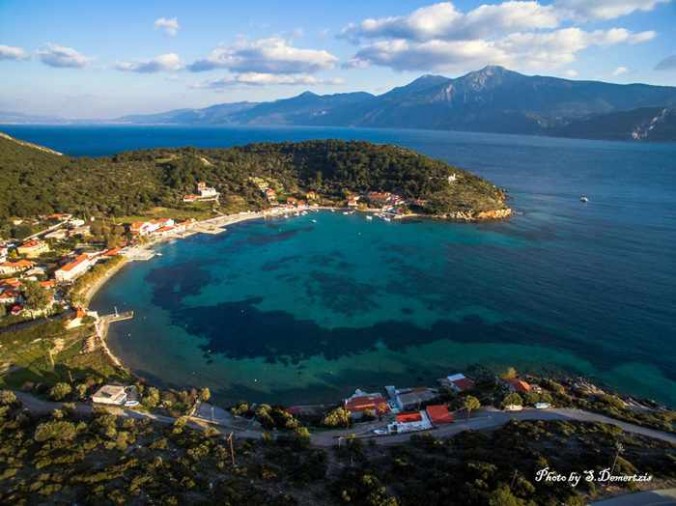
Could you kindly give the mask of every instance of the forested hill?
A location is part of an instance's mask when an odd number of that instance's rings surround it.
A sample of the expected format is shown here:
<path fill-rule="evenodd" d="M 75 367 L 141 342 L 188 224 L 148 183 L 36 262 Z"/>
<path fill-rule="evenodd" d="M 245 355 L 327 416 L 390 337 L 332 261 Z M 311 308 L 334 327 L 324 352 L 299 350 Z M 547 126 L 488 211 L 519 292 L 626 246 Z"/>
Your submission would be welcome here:
<path fill-rule="evenodd" d="M 369 191 L 391 191 L 410 199 L 424 199 L 429 202 L 424 211 L 432 214 L 491 211 L 505 208 L 503 192 L 487 181 L 445 163 L 396 146 L 329 140 L 295 143 L 259 144 L 223 149 L 196 149 L 192 148 L 158 149 L 130 152 L 103 158 L 75 158 L 56 154 L 1 136 L 0 141 L 0 220 L 14 216 L 22 217 L 55 212 L 68 212 L 91 215 L 122 216 L 142 213 L 156 207 L 182 208 L 182 195 L 194 192 L 196 181 L 204 181 L 221 192 L 222 212 L 237 206 L 241 209 L 260 209 L 269 205 L 253 178 L 262 178 L 283 197 L 301 194 L 312 189 L 330 202 L 343 202 L 347 194 Z M 458 179 L 451 185 L 447 178 L 454 173 Z"/>

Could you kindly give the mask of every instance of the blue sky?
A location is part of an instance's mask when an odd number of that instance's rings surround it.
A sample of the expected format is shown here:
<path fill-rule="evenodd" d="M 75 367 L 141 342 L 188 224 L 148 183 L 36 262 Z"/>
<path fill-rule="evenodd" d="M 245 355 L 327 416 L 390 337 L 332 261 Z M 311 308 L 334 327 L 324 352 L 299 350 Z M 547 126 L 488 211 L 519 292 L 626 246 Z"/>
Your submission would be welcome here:
<path fill-rule="evenodd" d="M 362 90 L 379 94 L 428 72 L 452 77 L 496 63 L 524 73 L 625 83 L 638 82 L 676 86 L 676 2 L 672 0 L 625 0 L 481 1 L 430 2 L 397 0 L 293 1 L 251 0 L 247 2 L 204 1 L 68 1 L 0 0 L 0 110 L 81 118 L 111 118 L 125 114 L 154 112 L 183 107 L 201 107 L 222 102 L 271 100 L 295 95 L 307 89 L 323 94 Z"/>

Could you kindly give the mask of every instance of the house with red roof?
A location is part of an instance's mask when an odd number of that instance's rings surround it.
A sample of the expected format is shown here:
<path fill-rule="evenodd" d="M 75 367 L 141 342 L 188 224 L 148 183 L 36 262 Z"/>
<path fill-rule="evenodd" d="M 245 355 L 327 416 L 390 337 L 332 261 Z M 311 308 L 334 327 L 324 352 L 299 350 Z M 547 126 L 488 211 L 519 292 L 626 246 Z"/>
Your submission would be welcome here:
<path fill-rule="evenodd" d="M 449 411 L 448 406 L 444 404 L 438 405 L 430 405 L 426 407 L 426 412 L 432 424 L 437 425 L 450 423 L 454 422 L 453 414 Z"/>
<path fill-rule="evenodd" d="M 0 275 L 14 274 L 28 270 L 32 268 L 35 264 L 31 261 L 23 259 L 16 261 L 7 261 L 0 264 Z"/>
<path fill-rule="evenodd" d="M 450 375 L 448 376 L 441 382 L 457 393 L 460 393 L 466 391 L 471 390 L 475 388 L 475 383 L 470 379 L 466 377 L 461 373 Z"/>
<path fill-rule="evenodd" d="M 344 400 L 344 408 L 349 411 L 352 418 L 357 419 L 361 418 L 366 414 L 377 416 L 381 416 L 390 412 L 390 407 L 385 397 L 377 393 L 366 393 L 358 389 L 354 395 Z"/>
<path fill-rule="evenodd" d="M 59 269 L 55 271 L 55 279 L 60 282 L 64 282 L 71 281 L 75 279 L 86 272 L 92 265 L 88 255 L 84 254 L 81 254 L 72 261 L 64 265 Z"/>
<path fill-rule="evenodd" d="M 531 392 L 532 388 L 530 384 L 518 378 L 507 380 L 505 381 L 510 391 L 520 393 L 526 393 Z"/>
<path fill-rule="evenodd" d="M 49 252 L 50 248 L 46 242 L 38 240 L 29 240 L 18 246 L 17 251 L 20 255 L 24 255 L 29 258 L 35 258 L 39 257 L 42 253 Z"/>

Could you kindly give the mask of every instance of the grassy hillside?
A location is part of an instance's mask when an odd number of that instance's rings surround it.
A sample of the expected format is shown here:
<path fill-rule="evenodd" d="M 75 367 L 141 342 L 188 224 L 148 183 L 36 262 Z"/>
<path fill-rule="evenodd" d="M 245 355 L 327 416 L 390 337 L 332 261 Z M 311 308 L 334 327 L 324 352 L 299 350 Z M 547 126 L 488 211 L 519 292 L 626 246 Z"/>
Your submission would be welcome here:
<path fill-rule="evenodd" d="M 469 173 L 403 148 L 359 142 L 348 142 L 332 140 L 295 143 L 257 144 L 226 149 L 157 149 L 124 153 L 104 158 L 72 158 L 37 149 L 5 137 L 0 137 L 0 221 L 12 216 L 24 217 L 55 212 L 69 212 L 92 215 L 123 216 L 143 214 L 159 207 L 186 209 L 181 196 L 194 191 L 196 181 L 206 181 L 221 193 L 222 210 L 260 209 L 268 205 L 252 177 L 263 178 L 282 195 L 294 195 L 313 189 L 330 202 L 341 202 L 347 194 L 373 190 L 396 192 L 407 198 L 430 199 L 429 212 L 480 211 L 504 208 L 504 194 L 492 184 Z M 448 177 L 451 173 L 457 176 L 455 184 L 449 184 Z"/>

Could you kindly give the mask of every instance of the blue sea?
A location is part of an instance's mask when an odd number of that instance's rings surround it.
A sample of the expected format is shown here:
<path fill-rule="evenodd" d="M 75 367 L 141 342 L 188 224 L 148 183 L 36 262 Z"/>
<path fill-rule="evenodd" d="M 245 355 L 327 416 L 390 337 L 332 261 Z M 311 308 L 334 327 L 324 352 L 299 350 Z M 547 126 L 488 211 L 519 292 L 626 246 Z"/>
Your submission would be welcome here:
<path fill-rule="evenodd" d="M 100 156 L 126 150 L 164 146 L 224 147 L 255 142 L 329 138 L 358 139 L 405 146 L 475 172 L 508 190 L 516 216 L 506 222 L 475 225 L 430 222 L 392 223 L 326 212 L 284 220 L 247 222 L 229 227 L 225 234 L 197 236 L 158 247 L 163 256 L 126 267 L 97 296 L 93 305 L 100 311 L 135 309 L 136 319 L 114 326 L 110 346 L 139 375 L 172 386 L 209 386 L 218 399 L 295 403 L 334 401 L 358 387 L 375 390 L 389 383 L 402 387 L 433 383 L 435 379 L 480 362 L 498 370 L 512 365 L 523 371 L 552 371 L 583 375 L 620 390 L 676 405 L 676 144 L 621 143 L 473 133 L 323 128 L 201 128 L 97 126 L 86 127 L 4 126 L 0 130 L 74 156 Z M 584 193 L 591 200 L 585 205 L 578 198 Z"/>

